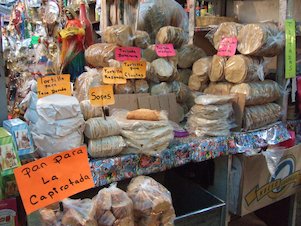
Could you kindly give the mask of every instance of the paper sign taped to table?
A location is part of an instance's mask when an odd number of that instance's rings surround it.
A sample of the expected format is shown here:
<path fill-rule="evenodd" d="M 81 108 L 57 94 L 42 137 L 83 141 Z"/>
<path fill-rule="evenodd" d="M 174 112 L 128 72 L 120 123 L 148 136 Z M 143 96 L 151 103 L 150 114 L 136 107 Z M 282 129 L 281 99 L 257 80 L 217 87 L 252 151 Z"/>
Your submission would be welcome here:
<path fill-rule="evenodd" d="M 226 37 L 222 39 L 219 46 L 217 55 L 220 56 L 231 56 L 235 55 L 237 47 L 237 38 L 235 37 Z"/>
<path fill-rule="evenodd" d="M 173 44 L 156 44 L 155 47 L 156 52 L 159 57 L 169 57 L 176 56 L 176 54 Z"/>
<path fill-rule="evenodd" d="M 104 67 L 103 70 L 103 82 L 106 84 L 126 84 L 126 80 L 124 76 L 123 75 L 122 70 L 121 68 L 111 67 Z"/>
<path fill-rule="evenodd" d="M 54 94 L 60 94 L 64 95 L 71 96 L 71 92 L 70 75 L 68 74 L 64 74 L 66 75 L 61 75 L 47 76 L 40 78 L 37 79 L 37 90 L 38 98 L 40 98 Z"/>
<path fill-rule="evenodd" d="M 136 47 L 119 47 L 115 49 L 115 59 L 118 61 L 140 61 L 141 57 L 141 52 L 140 48 Z"/>
<path fill-rule="evenodd" d="M 94 187 L 94 184 L 88 160 L 87 148 L 84 146 L 78 148 L 63 152 L 44 158 L 32 162 L 15 169 L 14 172 L 19 191 L 26 211 L 27 215 L 39 209 L 62 200 L 77 193 L 88 189 Z"/>
<path fill-rule="evenodd" d="M 91 105 L 96 106 L 102 106 L 113 105 L 115 102 L 114 94 L 112 85 L 102 85 L 102 86 L 90 88 L 89 93 L 89 98 Z"/>
<path fill-rule="evenodd" d="M 144 61 L 125 61 L 124 63 L 123 61 L 122 68 L 123 74 L 126 79 L 142 79 L 146 78 L 146 62 Z"/>

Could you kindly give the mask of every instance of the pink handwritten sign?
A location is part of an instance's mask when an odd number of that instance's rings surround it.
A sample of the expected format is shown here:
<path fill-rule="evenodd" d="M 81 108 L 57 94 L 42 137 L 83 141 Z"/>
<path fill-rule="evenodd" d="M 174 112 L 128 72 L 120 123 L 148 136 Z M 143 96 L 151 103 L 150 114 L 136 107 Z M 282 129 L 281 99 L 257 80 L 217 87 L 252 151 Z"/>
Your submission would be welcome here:
<path fill-rule="evenodd" d="M 141 52 L 140 48 L 136 47 L 119 47 L 115 49 L 115 59 L 118 61 L 140 61 L 141 57 Z"/>
<path fill-rule="evenodd" d="M 156 44 L 155 48 L 156 52 L 159 57 L 171 57 L 176 55 L 176 54 L 173 44 Z"/>
<path fill-rule="evenodd" d="M 231 56 L 235 55 L 237 46 L 237 38 L 235 37 L 225 37 L 227 38 L 223 38 L 220 43 L 217 55 L 220 56 Z"/>

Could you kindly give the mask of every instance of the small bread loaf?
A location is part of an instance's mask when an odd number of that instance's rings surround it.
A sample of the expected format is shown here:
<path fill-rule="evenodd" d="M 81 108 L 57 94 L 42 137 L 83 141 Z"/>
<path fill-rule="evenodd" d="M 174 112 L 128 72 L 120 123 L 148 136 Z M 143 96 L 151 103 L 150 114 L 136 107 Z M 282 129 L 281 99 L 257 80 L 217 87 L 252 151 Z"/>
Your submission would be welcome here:
<path fill-rule="evenodd" d="M 106 43 L 114 43 L 120 46 L 132 46 L 133 44 L 133 33 L 131 27 L 127 25 L 113 25 L 115 26 L 110 26 L 106 28 L 103 34 L 103 38 Z"/>
<path fill-rule="evenodd" d="M 106 119 L 99 117 L 97 118 L 90 118 L 90 119 L 86 121 L 85 130 L 84 132 L 85 136 L 89 138 L 90 139 L 97 139 L 106 137 L 114 135 L 119 135 L 121 131 L 121 129 L 119 125 L 115 119 L 107 117 Z"/>
<path fill-rule="evenodd" d="M 226 58 L 216 55 L 214 55 L 212 59 L 211 69 L 209 75 L 209 77 L 210 81 L 215 82 L 220 81 L 224 81 L 225 79 L 224 73 L 224 69 L 226 62 Z"/>
<path fill-rule="evenodd" d="M 145 49 L 150 45 L 151 41 L 148 33 L 144 31 L 135 31 L 134 36 L 134 44 L 135 46 L 140 48 Z"/>
<path fill-rule="evenodd" d="M 184 69 L 187 68 L 191 68 L 194 62 L 195 62 L 201 58 L 206 56 L 206 54 L 202 49 L 197 47 L 194 45 L 185 45 L 176 51 L 178 51 L 178 65 L 179 67 Z"/>
<path fill-rule="evenodd" d="M 115 44 L 102 43 L 99 43 L 92 45 L 88 48 L 85 51 L 85 58 L 86 62 L 94 67 L 108 67 L 109 65 L 108 61 L 111 59 L 113 59 L 115 54 L 115 50 L 117 47 L 117 45 Z"/>
<path fill-rule="evenodd" d="M 145 109 L 139 109 L 137 110 L 131 111 L 127 113 L 127 119 L 134 120 L 140 120 L 155 121 L 159 121 L 161 117 L 160 116 L 160 112 L 155 110 Z"/>
<path fill-rule="evenodd" d="M 216 50 L 219 48 L 220 42 L 223 38 L 228 37 L 235 37 L 239 34 L 238 33 L 243 26 L 243 25 L 233 22 L 225 22 L 220 24 L 217 30 L 213 35 L 213 43 Z"/>
<path fill-rule="evenodd" d="M 169 26 L 164 26 L 166 27 L 162 27 L 157 34 L 156 39 L 157 43 L 164 44 L 172 43 L 176 49 L 180 48 L 183 44 L 185 44 L 187 40 L 186 41 L 185 33 L 181 28 L 177 27 Z"/>

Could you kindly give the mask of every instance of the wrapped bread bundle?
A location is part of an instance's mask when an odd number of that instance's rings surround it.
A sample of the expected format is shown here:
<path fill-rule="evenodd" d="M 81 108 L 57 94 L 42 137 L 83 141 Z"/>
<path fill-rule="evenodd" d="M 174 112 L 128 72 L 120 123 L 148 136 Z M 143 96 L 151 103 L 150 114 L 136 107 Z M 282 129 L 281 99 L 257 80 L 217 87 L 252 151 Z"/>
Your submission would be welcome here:
<path fill-rule="evenodd" d="M 201 58 L 206 56 L 206 54 L 202 49 L 197 47 L 194 45 L 185 45 L 178 49 L 178 65 L 179 67 L 184 69 L 187 68 L 191 68 L 194 62 L 195 62 Z"/>
<path fill-rule="evenodd" d="M 111 118 L 107 117 L 106 119 L 99 117 L 97 118 L 90 118 L 90 119 L 86 121 L 85 129 L 84 133 L 86 137 L 88 137 L 90 139 L 97 139 L 115 135 L 119 135 L 121 131 L 121 129 L 120 127 L 114 118 Z"/>
<path fill-rule="evenodd" d="M 165 44 L 172 43 L 177 50 L 179 48 L 188 41 L 186 39 L 185 33 L 182 28 L 170 26 L 164 26 L 166 27 L 162 27 L 157 34 L 156 38 L 156 42 L 160 44 Z"/>
<path fill-rule="evenodd" d="M 192 70 L 192 74 L 189 79 L 188 85 L 191 90 L 196 91 L 202 91 L 207 87 L 209 79 L 209 73 L 210 75 L 212 57 L 205 57 L 196 61 L 193 65 Z"/>
<path fill-rule="evenodd" d="M 155 78 L 151 80 L 155 81 L 156 79 L 156 78 L 161 82 L 169 82 L 175 80 L 177 75 L 177 70 L 173 65 L 172 63 L 171 63 L 167 60 L 163 58 L 161 58 L 154 60 L 151 64 L 152 70 L 154 74 L 153 75 Z"/>
<path fill-rule="evenodd" d="M 99 43 L 92 45 L 88 48 L 85 51 L 85 58 L 86 62 L 94 67 L 108 67 L 109 65 L 108 61 L 111 59 L 113 59 L 115 54 L 115 50 L 117 47 L 117 45 L 115 44 L 102 43 Z"/>
<path fill-rule="evenodd" d="M 109 61 L 108 59 L 109 67 L 113 67 L 120 68 L 122 67 L 122 62 L 118 61 L 114 59 L 110 59 Z"/>
<path fill-rule="evenodd" d="M 188 84 L 189 88 L 193 91 L 198 91 L 203 92 L 204 90 L 208 85 L 209 81 L 208 77 L 201 77 L 197 75 L 193 74 L 192 74 L 189 79 L 189 83 Z"/>
<path fill-rule="evenodd" d="M 173 89 L 172 85 L 165 82 L 161 82 L 160 84 L 153 85 L 151 89 L 151 94 L 152 96 L 159 95 L 165 95 L 169 93 L 172 93 L 172 87 Z"/>
<path fill-rule="evenodd" d="M 90 155 L 94 158 L 107 157 L 111 157 L 117 155 L 122 152 L 126 145 L 125 141 L 124 141 L 123 137 L 119 136 L 111 136 L 109 137 L 101 138 L 99 139 L 89 140 L 88 145 L 88 151 Z"/>
<path fill-rule="evenodd" d="M 221 118 L 226 118 L 230 117 L 233 113 L 232 103 L 227 103 L 226 104 L 214 105 L 195 105 L 191 108 L 190 113 L 191 115 L 195 115 L 197 117 L 206 119 L 211 120 L 213 120 Z"/>
<path fill-rule="evenodd" d="M 56 214 L 55 210 L 46 208 L 39 210 L 39 212 L 43 226 L 51 226 L 55 225 L 59 222 L 59 218 L 58 214 Z"/>
<path fill-rule="evenodd" d="M 133 202 L 134 206 L 135 225 L 144 226 L 160 225 L 161 226 L 170 226 L 174 224 L 175 214 L 172 204 L 172 200 L 170 192 L 162 185 L 157 182 L 153 179 L 149 177 L 145 176 L 140 176 L 131 180 L 131 181 L 127 189 L 127 193 Z"/>
<path fill-rule="evenodd" d="M 218 28 L 213 35 L 213 41 L 212 39 L 215 49 L 217 50 L 219 47 L 221 40 L 226 37 L 236 37 L 241 29 L 242 29 L 243 25 L 233 22 L 223 22 L 225 23 L 221 23 Z"/>
<path fill-rule="evenodd" d="M 284 46 L 285 37 L 283 32 L 279 30 L 277 26 L 273 23 L 259 23 L 255 24 L 247 24 L 239 31 L 238 36 L 238 44 L 237 48 L 240 53 L 247 55 L 259 56 L 272 57 L 278 55 L 282 50 Z"/>
<path fill-rule="evenodd" d="M 223 57 L 217 55 L 214 55 L 212 58 L 211 69 L 209 75 L 209 77 L 210 81 L 215 82 L 220 81 L 224 81 L 225 79 L 224 72 L 224 68 L 226 63 L 226 59 L 227 58 Z"/>
<path fill-rule="evenodd" d="M 83 115 L 85 120 L 87 120 L 91 118 L 100 117 L 104 116 L 103 115 L 102 107 L 100 106 L 95 106 L 91 105 L 90 100 L 83 100 L 85 101 L 81 101 L 80 104 L 81 111 Z"/>
<path fill-rule="evenodd" d="M 178 81 L 184 83 L 186 85 L 188 85 L 189 78 L 192 74 L 192 70 L 190 69 L 178 69 L 179 77 Z"/>
<path fill-rule="evenodd" d="M 281 113 L 281 108 L 278 104 L 272 103 L 268 103 L 268 104 L 253 106 L 246 107 L 244 111 L 243 123 L 243 127 L 246 131 L 247 130 L 257 129 L 275 122 L 280 119 Z"/>
<path fill-rule="evenodd" d="M 195 103 L 201 105 L 217 105 L 229 103 L 232 103 L 233 99 L 234 101 L 235 96 L 227 95 L 213 95 L 207 94 L 205 95 L 201 95 L 195 98 Z"/>
<path fill-rule="evenodd" d="M 104 42 L 109 43 L 114 43 L 120 46 L 132 46 L 133 44 L 133 39 L 134 39 L 132 30 L 130 26 L 126 25 L 113 25 L 115 26 L 110 26 L 106 28 L 103 34 L 103 36 Z"/>
<path fill-rule="evenodd" d="M 95 218 L 99 225 L 104 226 L 134 226 L 133 205 L 132 201 L 125 192 L 118 188 L 113 184 L 108 188 L 104 188 L 100 190 L 95 198 L 95 205 L 96 211 Z"/>
<path fill-rule="evenodd" d="M 142 58 L 146 60 L 148 62 L 152 62 L 158 58 L 158 57 L 154 49 L 150 47 L 149 47 L 145 49 L 143 49 L 141 50 Z"/>
<path fill-rule="evenodd" d="M 135 92 L 135 85 L 133 81 L 131 80 L 127 80 L 126 84 L 118 84 L 114 85 L 114 90 L 115 92 L 113 93 L 118 94 L 131 94 Z"/>
<path fill-rule="evenodd" d="M 252 105 L 257 105 L 269 103 L 275 101 L 280 98 L 281 94 L 281 91 L 279 86 L 277 82 L 270 80 L 265 80 L 265 81 L 246 83 L 239 84 L 232 87 L 230 92 L 233 94 L 237 94 L 237 93 L 246 95 L 246 101 L 245 103 L 247 106 Z"/>
<path fill-rule="evenodd" d="M 251 57 L 242 55 L 235 55 L 233 56 L 232 56 L 227 60 L 225 68 L 224 67 L 225 78 L 228 82 L 237 83 L 249 82 L 254 81 L 258 81 L 260 77 L 263 81 L 264 77 L 264 73 L 263 64 L 260 58 Z"/>
<path fill-rule="evenodd" d="M 217 83 L 211 82 L 208 87 L 204 90 L 204 93 L 208 94 L 223 95 L 229 95 L 230 93 L 230 91 L 233 86 L 233 84 L 232 83 L 224 82 L 219 82 Z"/>
<path fill-rule="evenodd" d="M 148 93 L 149 91 L 149 86 L 146 80 L 145 80 L 139 79 L 141 80 L 135 80 L 135 93 Z"/>
<path fill-rule="evenodd" d="M 138 31 L 140 30 L 136 31 L 135 30 L 134 37 L 134 44 L 135 46 L 140 48 L 145 49 L 150 45 L 151 41 L 148 33 L 144 31 Z"/>
<path fill-rule="evenodd" d="M 172 92 L 176 94 L 176 98 L 178 103 L 186 103 L 191 95 L 191 91 L 190 91 L 189 87 L 182 83 L 177 81 L 173 81 L 175 82 L 172 82 Z"/>

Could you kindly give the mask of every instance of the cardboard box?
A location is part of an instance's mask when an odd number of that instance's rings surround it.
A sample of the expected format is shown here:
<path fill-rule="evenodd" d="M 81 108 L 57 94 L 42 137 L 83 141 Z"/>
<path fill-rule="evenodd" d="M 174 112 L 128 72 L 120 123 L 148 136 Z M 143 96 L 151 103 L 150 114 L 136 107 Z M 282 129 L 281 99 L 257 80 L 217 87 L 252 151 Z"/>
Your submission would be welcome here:
<path fill-rule="evenodd" d="M 258 155 L 249 157 L 242 155 L 237 155 L 233 156 L 233 161 L 230 178 L 230 211 L 235 214 L 242 216 L 276 202 L 281 200 L 301 190 L 301 144 L 285 150 L 284 154 L 276 168 L 274 175 L 270 175 L 264 155 Z"/>
<path fill-rule="evenodd" d="M 20 157 L 26 155 L 30 154 L 34 152 L 34 149 L 31 135 L 29 129 L 28 125 L 25 122 L 18 118 L 17 118 L 9 120 L 5 120 L 3 123 L 3 127 L 12 134 L 15 143 L 18 151 L 18 154 Z"/>
<path fill-rule="evenodd" d="M 17 207 L 17 203 L 15 198 L 10 198 L 12 199 L 1 200 L 0 203 L 0 225 L 3 226 L 18 226 Z"/>
<path fill-rule="evenodd" d="M 21 165 L 20 162 L 19 158 L 16 152 L 16 148 L 12 137 L 10 133 L 2 127 L 0 127 L 0 162 L 2 171 L 1 174 L 2 176 L 7 174 L 11 174 L 11 170 Z"/>
<path fill-rule="evenodd" d="M 150 96 L 150 94 L 129 94 L 115 95 L 115 104 L 110 106 L 110 109 L 118 108 L 123 109 L 129 110 L 130 111 L 142 108 L 150 109 L 155 110 L 164 110 L 168 112 L 168 116 L 170 120 L 178 123 L 182 120 L 183 114 L 181 115 L 181 111 L 179 110 L 179 106 L 176 101 L 176 95 L 172 93 L 173 94 L 169 94 L 157 96 Z"/>

